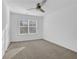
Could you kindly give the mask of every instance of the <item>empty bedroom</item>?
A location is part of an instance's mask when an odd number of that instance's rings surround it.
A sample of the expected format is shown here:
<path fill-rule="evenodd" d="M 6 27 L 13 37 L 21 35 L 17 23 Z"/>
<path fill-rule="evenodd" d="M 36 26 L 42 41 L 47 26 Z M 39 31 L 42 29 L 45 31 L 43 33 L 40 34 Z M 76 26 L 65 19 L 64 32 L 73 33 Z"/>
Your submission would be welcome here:
<path fill-rule="evenodd" d="M 2 0 L 2 47 L 2 55 L 3 59 L 77 59 L 77 1 L 75 0 Z"/>

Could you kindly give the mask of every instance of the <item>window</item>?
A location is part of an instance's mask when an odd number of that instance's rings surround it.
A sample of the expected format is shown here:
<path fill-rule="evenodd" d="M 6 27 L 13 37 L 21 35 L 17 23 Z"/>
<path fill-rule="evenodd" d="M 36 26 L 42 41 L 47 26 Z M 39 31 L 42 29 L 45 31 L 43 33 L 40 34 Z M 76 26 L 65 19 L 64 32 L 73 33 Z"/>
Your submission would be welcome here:
<path fill-rule="evenodd" d="M 30 20 L 29 23 L 29 32 L 32 33 L 36 33 L 36 21 L 34 20 Z"/>
<path fill-rule="evenodd" d="M 20 26 L 19 25 L 20 32 L 18 33 L 23 34 L 35 34 L 37 31 L 37 21 L 35 20 L 20 20 L 19 24 Z"/>

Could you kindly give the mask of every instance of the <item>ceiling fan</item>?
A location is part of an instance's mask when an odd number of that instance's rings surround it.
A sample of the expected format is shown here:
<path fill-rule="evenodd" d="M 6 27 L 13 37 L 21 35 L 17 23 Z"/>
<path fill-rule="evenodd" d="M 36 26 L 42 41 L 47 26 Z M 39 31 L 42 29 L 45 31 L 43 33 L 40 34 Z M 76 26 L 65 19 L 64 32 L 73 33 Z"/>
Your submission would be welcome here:
<path fill-rule="evenodd" d="M 40 11 L 44 13 L 45 11 L 45 10 L 41 8 L 46 2 L 48 0 L 44 0 L 41 2 L 37 3 L 35 8 L 31 8 L 26 10 L 31 10 L 35 9 Z"/>

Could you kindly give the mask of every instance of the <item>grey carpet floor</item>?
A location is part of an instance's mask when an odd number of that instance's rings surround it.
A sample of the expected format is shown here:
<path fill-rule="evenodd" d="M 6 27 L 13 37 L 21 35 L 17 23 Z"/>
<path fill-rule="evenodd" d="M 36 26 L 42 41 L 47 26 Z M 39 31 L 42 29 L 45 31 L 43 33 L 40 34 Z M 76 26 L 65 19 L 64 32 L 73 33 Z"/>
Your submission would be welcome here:
<path fill-rule="evenodd" d="M 17 42 L 11 43 L 7 51 L 6 52 L 6 53 L 3 58 L 4 59 L 77 59 L 77 53 L 62 47 L 55 44 L 49 42 L 42 39 L 38 40 L 36 40 L 32 41 L 34 40 L 30 41 L 22 42 Z"/>

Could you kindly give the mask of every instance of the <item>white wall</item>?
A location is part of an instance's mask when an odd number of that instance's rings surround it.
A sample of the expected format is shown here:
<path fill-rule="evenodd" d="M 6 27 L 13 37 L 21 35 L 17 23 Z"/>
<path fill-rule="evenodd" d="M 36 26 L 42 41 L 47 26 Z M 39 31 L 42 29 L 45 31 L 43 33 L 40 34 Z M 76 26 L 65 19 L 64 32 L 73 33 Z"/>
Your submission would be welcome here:
<path fill-rule="evenodd" d="M 10 24 L 10 37 L 12 38 L 10 38 L 12 42 L 16 41 L 14 42 L 19 41 L 24 41 L 28 40 L 41 39 L 43 38 L 43 28 L 42 30 L 43 26 L 43 16 L 37 16 L 25 14 L 23 14 L 11 12 L 10 15 L 10 21 L 11 19 Z M 20 19 L 27 19 L 25 20 L 29 19 L 30 21 L 30 19 L 35 20 L 37 20 L 37 33 L 36 34 L 32 34 L 20 35 L 19 32 L 19 23 L 17 23 L 21 20 Z M 25 18 L 23 18 L 23 17 L 24 17 Z"/>
<path fill-rule="evenodd" d="M 9 34 L 9 10 L 4 0 L 3 0 L 2 5 L 2 43 L 3 41 L 2 46 L 3 44 L 2 50 L 3 54 L 1 55 L 4 55 L 6 50 L 7 50 L 8 47 L 10 42 L 9 37 L 10 39 Z"/>
<path fill-rule="evenodd" d="M 76 33 L 77 35 L 76 30 L 76 23 L 77 19 L 75 18 L 77 18 L 76 11 L 76 0 L 61 0 L 59 1 L 55 0 L 57 1 L 52 0 L 50 1 L 48 1 L 47 4 L 47 13 L 45 17 L 44 24 L 44 38 L 49 41 L 55 43 L 64 47 L 70 49 L 74 51 L 77 51 L 76 44 L 77 43 L 76 40 L 77 42 Z"/>

